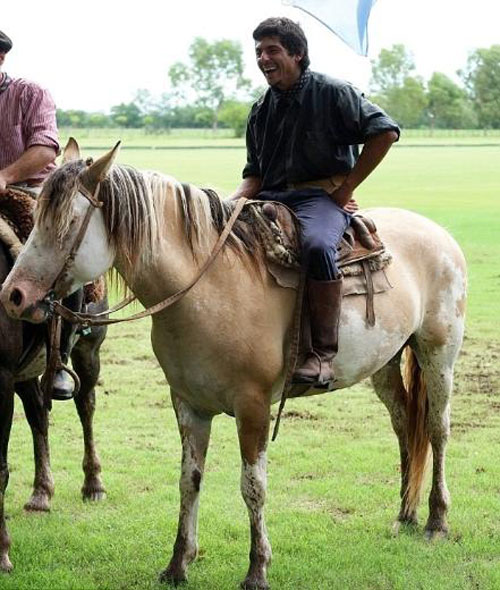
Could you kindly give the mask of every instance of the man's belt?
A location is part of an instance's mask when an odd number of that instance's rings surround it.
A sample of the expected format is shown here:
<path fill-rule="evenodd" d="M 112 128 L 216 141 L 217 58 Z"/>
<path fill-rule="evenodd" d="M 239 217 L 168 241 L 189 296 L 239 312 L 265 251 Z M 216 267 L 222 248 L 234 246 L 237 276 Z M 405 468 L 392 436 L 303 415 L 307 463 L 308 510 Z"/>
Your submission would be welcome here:
<path fill-rule="evenodd" d="M 305 181 L 303 182 L 289 183 L 286 188 L 297 190 L 301 189 L 314 188 L 320 188 L 324 190 L 329 194 L 331 194 L 339 188 L 342 184 L 347 176 L 339 174 L 327 178 L 315 180 Z"/>

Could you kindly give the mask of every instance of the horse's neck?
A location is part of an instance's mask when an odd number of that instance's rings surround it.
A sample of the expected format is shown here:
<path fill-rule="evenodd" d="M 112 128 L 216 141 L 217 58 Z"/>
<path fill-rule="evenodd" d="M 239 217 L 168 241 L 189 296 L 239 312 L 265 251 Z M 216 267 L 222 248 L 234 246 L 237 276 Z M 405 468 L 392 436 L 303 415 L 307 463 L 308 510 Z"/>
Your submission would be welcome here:
<path fill-rule="evenodd" d="M 139 260 L 133 272 L 131 272 L 127 263 L 118 253 L 114 265 L 116 269 L 143 305 L 150 306 L 162 300 L 183 288 L 190 283 L 209 254 L 205 251 L 195 258 L 185 231 L 182 209 L 173 198 L 165 200 L 165 222 L 161 230 L 158 242 L 153 250 L 153 255 L 151 261 L 145 262 L 143 258 Z M 213 247 L 217 239 L 217 232 L 211 226 L 207 231 L 207 242 Z"/>

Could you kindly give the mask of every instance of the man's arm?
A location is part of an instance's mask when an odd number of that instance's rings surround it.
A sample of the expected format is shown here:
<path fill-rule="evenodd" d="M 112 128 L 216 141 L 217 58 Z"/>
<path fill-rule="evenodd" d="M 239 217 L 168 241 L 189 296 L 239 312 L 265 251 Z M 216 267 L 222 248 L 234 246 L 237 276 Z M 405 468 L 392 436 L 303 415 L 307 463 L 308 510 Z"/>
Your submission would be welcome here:
<path fill-rule="evenodd" d="M 46 146 L 40 145 L 36 145 L 27 149 L 20 158 L 4 169 L 0 170 L 0 193 L 5 192 L 7 184 L 12 184 L 23 181 L 36 174 L 54 160 L 57 154 L 56 149 Z"/>
<path fill-rule="evenodd" d="M 244 178 L 233 194 L 228 198 L 231 200 L 236 200 L 242 197 L 253 199 L 257 195 L 261 188 L 262 184 L 261 178 L 256 176 L 249 176 Z"/>
<path fill-rule="evenodd" d="M 387 131 L 382 133 L 375 135 L 367 139 L 360 155 L 356 163 L 340 187 L 331 195 L 338 205 L 343 208 L 346 207 L 347 212 L 352 212 L 358 208 L 355 202 L 352 211 L 350 201 L 353 200 L 353 192 L 371 173 L 383 159 L 389 150 L 393 142 L 398 139 L 398 134 L 394 131 Z"/>

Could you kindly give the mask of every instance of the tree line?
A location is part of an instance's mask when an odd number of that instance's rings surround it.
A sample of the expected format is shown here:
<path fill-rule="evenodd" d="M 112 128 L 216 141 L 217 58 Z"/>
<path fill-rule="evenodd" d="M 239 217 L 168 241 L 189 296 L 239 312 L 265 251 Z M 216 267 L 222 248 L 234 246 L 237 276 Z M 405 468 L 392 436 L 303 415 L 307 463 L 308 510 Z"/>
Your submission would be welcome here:
<path fill-rule="evenodd" d="M 57 110 L 58 125 L 81 128 L 88 127 L 112 127 L 143 128 L 151 133 L 168 131 L 175 128 L 232 128 L 237 138 L 244 134 L 246 120 L 252 101 L 264 91 L 264 87 L 252 88 L 250 82 L 243 75 L 244 66 L 242 48 L 239 42 L 228 40 L 210 42 L 198 36 L 190 45 L 188 63 L 177 62 L 168 69 L 170 90 L 155 98 L 147 89 L 139 89 L 132 101 L 111 107 L 109 114 L 71 110 Z M 428 81 L 415 74 L 415 64 L 411 53 L 400 43 L 383 50 L 372 63 L 369 98 L 384 108 L 403 127 L 412 128 L 471 129 L 500 129 L 500 45 L 475 50 L 469 56 L 464 68 L 458 72 L 461 85 L 442 73 L 434 72 Z"/>

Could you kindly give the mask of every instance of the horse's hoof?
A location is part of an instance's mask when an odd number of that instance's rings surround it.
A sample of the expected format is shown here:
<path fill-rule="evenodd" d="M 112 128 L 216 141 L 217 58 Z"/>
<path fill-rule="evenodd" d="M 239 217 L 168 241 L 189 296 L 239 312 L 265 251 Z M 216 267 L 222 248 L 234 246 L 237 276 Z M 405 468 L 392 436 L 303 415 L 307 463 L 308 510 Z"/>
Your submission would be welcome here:
<path fill-rule="evenodd" d="M 106 492 L 103 488 L 103 490 L 82 490 L 82 498 L 84 502 L 98 502 L 106 499 Z"/>
<path fill-rule="evenodd" d="M 106 497 L 106 491 L 99 477 L 94 476 L 85 479 L 84 484 L 81 489 L 82 497 L 82 501 L 96 502 L 104 500 Z"/>
<path fill-rule="evenodd" d="M 240 585 L 241 590 L 269 590 L 270 587 L 266 580 L 259 580 L 255 578 L 246 578 Z"/>
<path fill-rule="evenodd" d="M 448 537 L 448 530 L 444 528 L 440 529 L 426 529 L 424 533 L 424 537 L 426 541 L 431 542 L 436 540 L 445 539 Z"/>
<path fill-rule="evenodd" d="M 398 537 L 400 532 L 402 523 L 398 520 L 396 520 L 393 524 L 391 528 L 391 535 L 394 537 Z"/>
<path fill-rule="evenodd" d="M 13 566 L 8 556 L 8 555 L 5 554 L 0 557 L 0 572 L 6 573 L 10 573 L 13 569 Z"/>
<path fill-rule="evenodd" d="M 168 568 L 160 573 L 159 578 L 160 583 L 163 583 L 175 586 L 175 587 L 179 585 L 187 582 L 187 577 L 185 573 L 177 572 L 170 568 Z"/>
<path fill-rule="evenodd" d="M 50 512 L 50 496 L 43 494 L 37 494 L 32 496 L 29 500 L 24 506 L 24 510 L 30 512 Z"/>
<path fill-rule="evenodd" d="M 402 530 L 410 531 L 414 531 L 418 525 L 418 521 L 416 516 L 409 516 L 407 517 L 399 517 L 394 522 L 391 528 L 391 532 L 392 536 L 397 537 Z"/>

